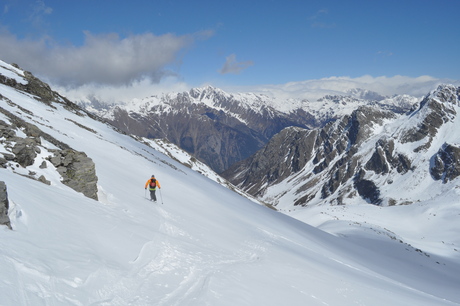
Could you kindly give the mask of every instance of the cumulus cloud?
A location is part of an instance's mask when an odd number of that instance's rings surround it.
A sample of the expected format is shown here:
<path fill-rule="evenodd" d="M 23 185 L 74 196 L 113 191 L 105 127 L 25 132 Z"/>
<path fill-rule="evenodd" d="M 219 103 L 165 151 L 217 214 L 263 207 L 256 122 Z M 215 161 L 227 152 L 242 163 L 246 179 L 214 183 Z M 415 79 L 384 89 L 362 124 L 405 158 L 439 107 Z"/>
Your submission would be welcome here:
<path fill-rule="evenodd" d="M 8 62 L 20 64 L 22 68 L 32 71 L 38 76 L 42 76 L 55 84 L 79 86 L 87 83 L 116 85 L 127 84 L 141 80 L 147 77 L 154 82 L 159 82 L 163 77 L 173 74 L 167 70 L 167 66 L 176 62 L 183 51 L 198 39 L 205 39 L 211 35 L 210 31 L 182 36 L 167 34 L 159 36 L 149 33 L 128 36 L 123 38 L 116 34 L 95 35 L 89 32 L 85 32 L 85 43 L 81 46 L 64 46 L 58 45 L 48 37 L 44 37 L 39 40 L 20 40 L 3 28 L 0 32 L 0 50 L 2 50 L 2 59 Z"/>
<path fill-rule="evenodd" d="M 253 62 L 251 61 L 237 62 L 235 54 L 232 54 L 227 57 L 226 56 L 226 61 L 223 66 L 220 70 L 219 72 L 222 74 L 229 74 L 229 73 L 233 74 L 237 74 L 239 73 L 248 67 L 253 65 Z"/>

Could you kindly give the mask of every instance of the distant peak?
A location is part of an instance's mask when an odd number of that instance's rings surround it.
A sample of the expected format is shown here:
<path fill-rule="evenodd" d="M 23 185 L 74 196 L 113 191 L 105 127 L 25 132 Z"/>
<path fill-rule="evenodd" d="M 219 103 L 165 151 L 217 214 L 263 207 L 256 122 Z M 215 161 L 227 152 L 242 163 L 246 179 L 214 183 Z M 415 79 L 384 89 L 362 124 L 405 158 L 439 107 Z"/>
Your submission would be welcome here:
<path fill-rule="evenodd" d="M 442 85 L 438 85 L 437 89 L 430 93 L 428 97 L 436 99 L 440 101 L 447 102 L 458 105 L 460 104 L 460 87 L 450 84 L 440 84 Z"/>
<path fill-rule="evenodd" d="M 229 94 L 218 88 L 214 87 L 210 85 L 206 85 L 208 86 L 197 88 L 192 88 L 189 93 L 194 98 L 199 99 L 208 98 L 212 98 L 216 96 L 229 96 Z"/>

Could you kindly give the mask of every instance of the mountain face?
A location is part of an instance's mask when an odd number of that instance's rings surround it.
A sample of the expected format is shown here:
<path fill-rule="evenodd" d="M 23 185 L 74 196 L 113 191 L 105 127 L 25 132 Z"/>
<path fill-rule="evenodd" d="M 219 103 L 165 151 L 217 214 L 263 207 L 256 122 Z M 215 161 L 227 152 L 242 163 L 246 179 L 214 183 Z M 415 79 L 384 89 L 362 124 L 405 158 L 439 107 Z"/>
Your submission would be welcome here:
<path fill-rule="evenodd" d="M 202 89 L 193 89 L 189 92 L 152 97 L 125 105 L 113 106 L 107 110 L 99 110 L 97 113 L 108 120 L 112 124 L 127 133 L 150 138 L 165 138 L 204 162 L 217 172 L 221 172 L 232 164 L 249 156 L 262 147 L 272 136 L 288 126 L 300 126 L 306 128 L 312 119 L 311 117 L 297 114 L 285 114 L 276 110 L 272 107 L 265 105 L 259 96 L 244 96 L 236 97 L 214 88 L 209 87 Z"/>
<path fill-rule="evenodd" d="M 300 100 L 277 101 L 264 95 L 252 94 L 230 94 L 212 87 L 192 89 L 188 92 L 155 96 L 138 101 L 133 101 L 124 105 L 106 106 L 93 102 L 86 105 L 88 109 L 107 119 L 110 123 L 127 133 L 148 138 L 163 138 L 185 150 L 208 165 L 219 174 L 233 164 L 250 156 L 263 147 L 271 137 L 287 127 L 317 128 L 344 115 L 360 105 L 367 105 L 371 104 L 384 109 L 391 109 L 396 112 L 405 112 L 414 104 L 414 97 L 404 96 L 389 98 L 383 97 L 375 93 L 359 90 L 352 91 L 349 96 L 329 96 L 315 102 Z M 376 98 L 379 100 L 365 100 L 361 97 Z"/>
<path fill-rule="evenodd" d="M 418 195 L 408 192 L 420 184 L 434 185 L 436 189 L 441 190 L 441 185 L 453 180 L 460 175 L 460 137 L 454 133 L 460 126 L 460 118 L 457 114 L 460 106 L 460 88 L 444 84 L 425 97 L 418 106 L 406 114 L 397 114 L 393 111 L 383 110 L 373 107 L 360 107 L 348 115 L 317 130 L 307 130 L 299 128 L 288 128 L 273 137 L 265 147 L 249 158 L 236 164 L 222 174 L 226 178 L 240 188 L 275 206 L 287 198 L 296 205 L 306 205 L 324 202 L 336 204 L 345 204 L 358 197 L 369 203 L 381 205 L 391 205 L 404 204 L 419 200 Z"/>

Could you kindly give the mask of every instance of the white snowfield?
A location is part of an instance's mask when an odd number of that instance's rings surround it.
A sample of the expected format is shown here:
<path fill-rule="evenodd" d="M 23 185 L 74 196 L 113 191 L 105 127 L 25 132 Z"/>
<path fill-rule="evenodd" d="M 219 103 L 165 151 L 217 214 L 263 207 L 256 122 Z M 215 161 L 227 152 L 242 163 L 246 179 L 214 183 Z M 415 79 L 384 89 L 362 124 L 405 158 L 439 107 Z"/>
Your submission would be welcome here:
<path fill-rule="evenodd" d="M 54 146 L 44 141 L 34 165 L 24 169 L 13 165 L 0 171 L 0 180 L 7 183 L 10 206 L 9 213 L 13 230 L 0 226 L 0 305 L 228 305 L 460 305 L 460 285 L 459 224 L 460 210 L 458 189 L 454 189 L 435 200 L 402 207 L 381 208 L 366 204 L 347 207 L 318 207 L 295 211 L 318 228 L 257 204 L 243 197 L 128 136 L 119 134 L 103 123 L 75 114 L 56 104 L 54 109 L 9 87 L 0 84 L 0 94 L 15 104 L 0 99 L 1 107 L 31 123 L 78 151 L 83 151 L 95 162 L 98 179 L 99 201 L 92 200 L 63 185 L 52 164 L 45 159 Z M 146 200 L 145 183 L 153 173 L 163 186 L 157 192 L 158 204 Z M 25 177 L 32 170 L 37 177 L 43 174 L 52 184 L 47 185 Z M 46 169 L 38 168 L 44 159 L 48 165 Z M 0 114 L 0 120 L 10 122 L 6 115 Z M 7 149 L 0 145 L 0 153 Z"/>

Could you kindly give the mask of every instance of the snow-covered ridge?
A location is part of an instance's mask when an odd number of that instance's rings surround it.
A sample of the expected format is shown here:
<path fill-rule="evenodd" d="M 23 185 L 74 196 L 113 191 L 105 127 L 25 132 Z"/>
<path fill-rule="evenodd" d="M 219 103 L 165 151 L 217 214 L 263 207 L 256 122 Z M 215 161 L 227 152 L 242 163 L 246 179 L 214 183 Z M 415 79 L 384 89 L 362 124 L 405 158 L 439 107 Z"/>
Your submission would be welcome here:
<path fill-rule="evenodd" d="M 288 114 L 300 109 L 320 117 L 326 118 L 330 116 L 337 117 L 341 117 L 348 114 L 353 110 L 360 106 L 369 104 L 378 105 L 383 108 L 396 108 L 407 109 L 418 102 L 419 98 L 406 95 L 396 95 L 392 97 L 385 97 L 372 92 L 357 89 L 349 91 L 349 95 L 326 96 L 316 101 L 310 101 L 299 99 L 285 99 L 273 98 L 263 94 L 249 93 L 235 93 L 231 94 L 217 88 L 210 86 L 200 88 L 193 88 L 189 92 L 179 93 L 171 93 L 139 99 L 135 99 L 121 106 L 129 112 L 133 112 L 141 114 L 146 114 L 156 106 L 164 105 L 162 111 L 168 111 L 167 105 L 173 103 L 183 103 L 187 104 L 198 103 L 202 103 L 207 106 L 215 109 L 227 111 L 231 114 L 232 110 L 230 105 L 237 105 L 243 108 L 247 111 L 251 110 L 258 113 L 268 109 Z"/>
<path fill-rule="evenodd" d="M 27 82 L 24 78 L 24 72 L 18 68 L 15 67 L 0 60 L 0 62 L 1 74 L 7 78 L 12 79 L 13 79 L 17 82 L 23 84 L 27 84 Z"/>

